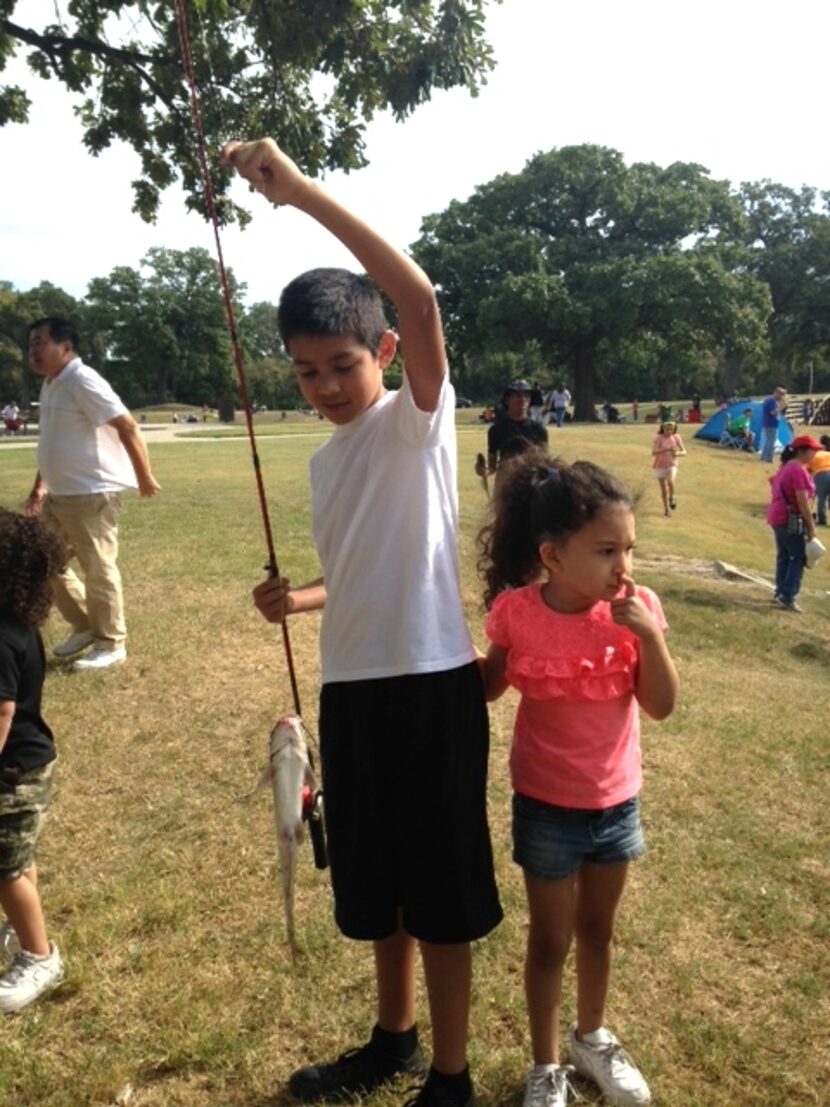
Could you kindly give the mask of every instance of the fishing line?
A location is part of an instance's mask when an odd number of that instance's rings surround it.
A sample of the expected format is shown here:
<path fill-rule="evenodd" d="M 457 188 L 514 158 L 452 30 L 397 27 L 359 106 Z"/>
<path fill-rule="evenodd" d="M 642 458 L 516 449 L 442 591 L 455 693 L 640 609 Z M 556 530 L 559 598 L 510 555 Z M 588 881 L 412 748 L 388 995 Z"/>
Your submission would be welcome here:
<path fill-rule="evenodd" d="M 213 228 L 221 287 L 233 352 L 234 362 L 245 416 L 260 507 L 268 554 L 268 569 L 272 577 L 279 577 L 279 573 L 253 424 L 252 413 L 241 349 L 238 338 L 235 315 L 223 256 L 218 219 L 206 152 L 206 145 L 191 52 L 184 0 L 175 0 L 180 43 L 189 89 L 190 106 L 197 140 L 197 152 L 207 206 Z M 295 713 L 301 717 L 300 699 L 287 623 L 285 618 L 281 624 L 283 641 Z"/>

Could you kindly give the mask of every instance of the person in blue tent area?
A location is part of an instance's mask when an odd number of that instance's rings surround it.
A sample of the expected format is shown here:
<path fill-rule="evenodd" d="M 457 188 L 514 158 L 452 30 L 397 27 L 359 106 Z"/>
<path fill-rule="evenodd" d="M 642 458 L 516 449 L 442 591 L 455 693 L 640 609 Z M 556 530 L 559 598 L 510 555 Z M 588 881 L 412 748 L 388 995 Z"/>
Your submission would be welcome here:
<path fill-rule="evenodd" d="M 779 386 L 774 389 L 771 395 L 763 401 L 761 421 L 762 429 L 761 461 L 769 463 L 773 461 L 779 426 L 787 405 L 786 401 L 787 393 L 785 388 Z"/>
<path fill-rule="evenodd" d="M 727 430 L 729 434 L 735 438 L 739 438 L 743 439 L 743 448 L 749 450 L 754 449 L 755 435 L 751 428 L 751 423 L 753 412 L 752 407 L 746 407 L 741 414 L 729 417 L 727 413 Z"/>
<path fill-rule="evenodd" d="M 798 614 L 803 610 L 795 600 L 799 592 L 806 563 L 806 543 L 816 537 L 815 521 L 812 512 L 811 501 L 815 495 L 815 484 L 808 467 L 823 446 L 810 436 L 798 436 L 782 450 L 780 467 L 770 480 L 771 497 L 765 520 L 774 532 L 776 546 L 776 564 L 774 592 L 772 602 L 778 607 Z"/>

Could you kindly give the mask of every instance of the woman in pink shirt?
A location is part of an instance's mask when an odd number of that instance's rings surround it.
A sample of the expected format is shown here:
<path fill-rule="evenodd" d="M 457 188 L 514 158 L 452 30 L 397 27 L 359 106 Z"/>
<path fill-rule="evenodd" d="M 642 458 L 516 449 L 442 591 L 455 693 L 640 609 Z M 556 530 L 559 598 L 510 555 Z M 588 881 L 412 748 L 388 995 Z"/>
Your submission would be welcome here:
<path fill-rule="evenodd" d="M 522 692 L 511 748 L 514 860 L 523 867 L 530 915 L 525 982 L 534 1064 L 527 1081 L 524 1104 L 564 1107 L 568 1094 L 567 1069 L 558 1063 L 562 972 L 573 934 L 577 950 L 577 1020 L 570 1032 L 569 1051 L 572 1065 L 596 1083 L 613 1103 L 649 1103 L 650 1093 L 642 1075 L 604 1023 L 610 974 L 614 919 L 624 888 L 629 862 L 644 852 L 638 797 L 641 785 L 639 706 L 657 720 L 673 711 L 678 679 L 664 639 L 666 624 L 658 597 L 631 577 L 635 532 L 632 496 L 611 474 L 587 461 L 566 465 L 534 450 L 510 462 L 495 495 L 495 521 L 480 534 L 490 645 L 482 670 L 489 700 L 499 697 L 509 684 Z"/>
<path fill-rule="evenodd" d="M 675 495 L 675 482 L 677 475 L 677 458 L 687 454 L 681 437 L 677 432 L 677 424 L 671 420 L 662 422 L 652 444 L 652 467 L 659 484 L 665 517 L 669 517 L 677 506 Z"/>
<path fill-rule="evenodd" d="M 780 468 L 771 479 L 771 499 L 765 520 L 773 528 L 776 544 L 776 570 L 773 603 L 784 609 L 798 613 L 802 610 L 796 601 L 802 580 L 806 556 L 806 542 L 815 537 L 815 527 L 810 502 L 815 493 L 815 485 L 807 466 L 821 448 L 821 444 L 808 435 L 795 438 L 782 452 Z"/>

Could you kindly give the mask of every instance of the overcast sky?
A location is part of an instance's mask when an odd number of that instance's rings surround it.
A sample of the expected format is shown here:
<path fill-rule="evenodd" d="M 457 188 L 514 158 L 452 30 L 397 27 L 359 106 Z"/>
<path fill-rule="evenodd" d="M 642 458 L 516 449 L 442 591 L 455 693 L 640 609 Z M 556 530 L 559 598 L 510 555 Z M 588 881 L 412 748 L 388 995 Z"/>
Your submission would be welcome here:
<path fill-rule="evenodd" d="M 630 161 L 694 161 L 733 183 L 768 178 L 795 187 L 805 184 L 830 190 L 826 72 L 830 24 L 830 3 L 826 0 L 509 0 L 491 7 L 487 31 L 499 64 L 477 100 L 462 92 L 439 93 L 403 125 L 379 118 L 368 130 L 369 167 L 355 174 L 329 174 L 327 185 L 401 248 L 418 238 L 421 219 L 502 172 L 517 172 L 536 151 L 588 142 L 614 147 Z M 0 75 L 0 83 L 24 83 L 33 102 L 29 124 L 0 127 L 0 277 L 22 290 L 47 280 L 82 298 L 90 280 L 123 265 L 136 267 L 150 246 L 214 248 L 212 233 L 198 217 L 185 214 L 180 191 L 168 189 L 157 225 L 148 226 L 132 213 L 131 181 L 138 172 L 138 157 L 125 147 L 112 148 L 96 159 L 85 153 L 69 96 L 59 85 L 30 78 L 21 53 Z M 248 287 L 248 301 L 276 300 L 284 283 L 301 270 L 323 263 L 356 267 L 340 247 L 302 215 L 286 209 L 274 210 L 240 184 L 235 196 L 255 214 L 248 230 L 223 232 L 225 261 Z M 12 18 L 25 26 L 27 12 L 45 10 L 54 21 L 55 0 L 22 0 Z"/>

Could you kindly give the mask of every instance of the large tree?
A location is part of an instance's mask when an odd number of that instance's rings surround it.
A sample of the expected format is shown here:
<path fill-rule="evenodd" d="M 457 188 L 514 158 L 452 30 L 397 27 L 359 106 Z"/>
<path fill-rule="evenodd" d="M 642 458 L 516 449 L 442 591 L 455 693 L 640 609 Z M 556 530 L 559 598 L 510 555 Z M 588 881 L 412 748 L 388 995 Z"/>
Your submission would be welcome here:
<path fill-rule="evenodd" d="M 738 240 L 743 226 L 741 208 L 726 182 L 713 181 L 702 166 L 677 163 L 664 168 L 651 164 L 626 165 L 618 151 L 585 144 L 536 155 L 518 175 L 502 175 L 475 190 L 472 197 L 424 220 L 415 253 L 438 286 L 454 363 L 468 366 L 470 358 L 495 348 L 514 349 L 531 340 L 537 343 L 557 376 L 564 365 L 573 387 L 577 418 L 590 418 L 599 379 L 606 394 L 614 394 L 613 367 L 623 345 L 647 335 L 666 359 L 719 347 L 741 350 L 758 349 L 770 303 L 764 285 L 745 269 Z"/>
<path fill-rule="evenodd" d="M 466 86 L 474 95 L 493 63 L 484 36 L 483 0 L 185 0 L 186 17 L 205 130 L 211 142 L 271 134 L 305 170 L 313 175 L 327 168 L 355 169 L 365 164 L 363 138 L 366 122 L 387 107 L 401 120 L 438 89 Z M 151 221 L 158 207 L 160 192 L 181 176 L 190 208 L 204 209 L 174 3 L 85 0 L 55 1 L 53 21 L 29 26 L 14 17 L 19 0 L 0 0 L 0 71 L 20 47 L 26 49 L 29 66 L 39 77 L 58 79 L 77 100 L 87 148 L 95 155 L 118 139 L 129 143 L 141 157 L 142 176 L 134 182 L 135 210 Z M 0 87 L 0 124 L 26 121 L 30 101 L 21 87 Z M 223 197 L 230 175 L 216 172 L 220 212 L 224 218 L 245 217 Z"/>
<path fill-rule="evenodd" d="M 28 369 L 28 331 L 31 324 L 40 318 L 51 315 L 71 317 L 76 313 L 77 303 L 72 296 L 48 282 L 44 282 L 24 292 L 17 291 L 10 282 L 0 281 L 0 395 L 3 403 L 14 399 L 26 410 L 38 394 L 41 381 Z"/>
<path fill-rule="evenodd" d="M 216 266 L 206 250 L 198 248 L 182 251 L 152 248 L 142 262 L 141 271 L 126 267 L 116 267 L 107 278 L 93 278 L 81 317 L 81 330 L 87 339 L 92 363 L 108 377 L 130 407 L 172 401 L 214 404 L 233 391 L 232 356 L 223 303 L 216 277 Z M 240 292 L 230 271 L 228 284 L 241 316 Z"/>
<path fill-rule="evenodd" d="M 830 352 L 830 192 L 820 193 L 806 186 L 797 190 L 767 180 L 743 185 L 741 193 L 747 217 L 746 239 L 753 269 L 769 287 L 774 310 L 770 320 L 770 337 L 773 359 L 768 384 L 780 383 L 779 377 L 792 385 L 799 369 L 811 360 L 819 361 Z"/>

